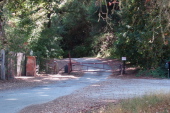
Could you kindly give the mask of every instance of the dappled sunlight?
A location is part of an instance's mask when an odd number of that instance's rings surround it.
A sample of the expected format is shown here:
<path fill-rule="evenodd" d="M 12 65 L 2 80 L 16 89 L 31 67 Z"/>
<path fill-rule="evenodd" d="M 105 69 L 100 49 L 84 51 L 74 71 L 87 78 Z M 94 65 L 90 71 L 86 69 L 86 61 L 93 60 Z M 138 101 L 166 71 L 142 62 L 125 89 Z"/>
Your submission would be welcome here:
<path fill-rule="evenodd" d="M 76 79 L 81 77 L 77 77 L 72 75 L 68 75 L 54 74 L 50 74 L 48 75 L 43 75 L 35 76 L 29 77 L 31 76 L 26 76 L 14 77 L 17 79 L 23 80 L 27 82 L 39 82 L 48 83 L 50 82 L 45 82 L 45 80 L 54 81 L 62 80 L 66 80 L 71 78 L 72 79 Z"/>
<path fill-rule="evenodd" d="M 92 78 L 88 78 L 86 79 L 90 79 Z"/>
<path fill-rule="evenodd" d="M 48 84 L 50 82 L 44 82 L 42 83 Z"/>
<path fill-rule="evenodd" d="M 41 88 L 47 90 L 52 89 L 50 88 Z"/>
<path fill-rule="evenodd" d="M 43 94 L 45 92 L 37 92 L 37 94 Z"/>
<path fill-rule="evenodd" d="M 100 87 L 102 85 L 98 85 L 94 84 L 90 86 L 94 87 Z"/>
<path fill-rule="evenodd" d="M 87 78 L 88 80 L 98 82 L 96 81 L 101 81 L 99 79 L 95 78 Z"/>
<path fill-rule="evenodd" d="M 59 78 L 55 78 L 49 77 L 51 78 L 43 78 L 43 80 L 51 80 L 55 81 L 56 80 L 61 80 Z"/>
<path fill-rule="evenodd" d="M 96 62 L 96 58 L 72 58 L 73 60 L 78 61 L 81 59 L 81 62 L 89 62 L 87 61 L 91 62 L 95 62 L 94 61 Z"/>
<path fill-rule="evenodd" d="M 55 75 L 48 75 L 52 78 L 78 78 L 80 77 L 76 77 L 72 75 L 62 75 L 59 74 Z"/>
<path fill-rule="evenodd" d="M 17 76 L 14 78 L 19 79 L 27 79 L 34 78 L 36 77 L 24 76 Z"/>
<path fill-rule="evenodd" d="M 107 63 L 109 61 L 102 61 L 103 63 Z"/>
<path fill-rule="evenodd" d="M 132 70 L 132 71 L 136 70 L 136 67 L 131 67 L 129 68 L 125 68 L 128 70 Z"/>
<path fill-rule="evenodd" d="M 44 97 L 45 96 L 46 97 L 50 95 L 39 95 Z"/>
<path fill-rule="evenodd" d="M 40 80 L 34 80 L 32 81 L 38 82 L 42 81 Z"/>
<path fill-rule="evenodd" d="M 4 99 L 10 101 L 15 101 L 19 99 L 13 98 L 7 98 L 9 99 Z"/>

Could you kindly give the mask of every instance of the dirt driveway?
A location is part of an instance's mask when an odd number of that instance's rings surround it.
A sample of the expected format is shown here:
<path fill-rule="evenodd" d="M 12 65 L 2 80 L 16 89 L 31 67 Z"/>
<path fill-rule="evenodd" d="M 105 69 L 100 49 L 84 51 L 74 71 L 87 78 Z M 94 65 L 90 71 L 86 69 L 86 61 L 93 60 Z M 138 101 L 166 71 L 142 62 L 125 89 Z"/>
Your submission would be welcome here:
<path fill-rule="evenodd" d="M 145 94 L 165 92 L 170 92 L 170 80 L 166 79 L 148 79 L 144 78 L 140 79 L 136 78 L 133 76 L 135 71 L 132 67 L 127 69 L 127 74 L 123 76 L 119 76 L 117 72 L 115 72 L 111 74 L 106 76 L 100 81 L 93 82 L 90 84 L 75 91 L 68 95 L 58 97 L 56 99 L 46 103 L 33 105 L 27 107 L 21 110 L 20 113 L 72 113 L 85 112 L 93 108 L 97 108 L 101 106 L 105 105 L 111 102 L 116 103 L 120 99 L 131 98 L 136 96 L 140 96 Z M 75 79 L 84 77 L 89 75 L 89 73 L 85 73 L 83 76 L 82 73 L 76 74 L 78 73 L 74 73 L 74 74 L 69 76 L 65 75 L 61 75 L 60 77 L 46 76 L 37 77 L 29 78 L 25 78 L 25 80 L 21 79 L 17 80 L 11 84 L 7 82 L 6 84 L 9 84 L 10 87 L 5 86 L 0 88 L 5 91 L 6 90 L 10 90 L 14 88 L 14 86 L 12 85 L 20 86 L 20 88 L 27 87 L 31 87 L 39 85 L 48 84 L 52 84 L 50 83 L 56 84 L 57 81 L 69 79 Z M 107 62 L 111 64 L 112 68 L 116 65 L 120 63 L 119 61 L 115 60 L 108 60 L 96 59 L 92 59 L 90 60 L 95 60 L 98 62 Z M 95 74 L 99 77 L 104 76 L 100 73 L 93 73 Z M 90 79 L 91 81 L 93 77 L 92 78 L 88 77 L 85 77 Z M 83 80 L 82 83 L 86 83 Z M 0 83 L 0 86 L 2 86 L 2 83 Z"/>

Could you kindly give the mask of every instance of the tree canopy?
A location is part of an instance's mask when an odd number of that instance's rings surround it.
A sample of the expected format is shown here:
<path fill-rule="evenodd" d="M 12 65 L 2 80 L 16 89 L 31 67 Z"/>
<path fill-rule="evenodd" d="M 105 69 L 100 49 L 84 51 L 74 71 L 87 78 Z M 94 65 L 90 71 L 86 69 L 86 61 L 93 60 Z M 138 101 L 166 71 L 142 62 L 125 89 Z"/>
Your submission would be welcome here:
<path fill-rule="evenodd" d="M 170 60 L 170 46 L 169 42 L 170 36 L 170 0 L 97 0 L 57 0 L 0 0 L 0 38 L 1 48 L 5 48 L 11 51 L 22 51 L 27 53 L 31 50 L 33 50 L 35 55 L 45 58 L 52 58 L 67 57 L 68 52 L 71 51 L 72 57 L 80 57 L 96 55 L 103 57 L 110 57 L 119 58 L 123 56 L 126 56 L 129 62 L 136 64 L 143 68 L 157 68 L 165 60 Z M 108 6 L 109 2 L 113 4 Z"/>

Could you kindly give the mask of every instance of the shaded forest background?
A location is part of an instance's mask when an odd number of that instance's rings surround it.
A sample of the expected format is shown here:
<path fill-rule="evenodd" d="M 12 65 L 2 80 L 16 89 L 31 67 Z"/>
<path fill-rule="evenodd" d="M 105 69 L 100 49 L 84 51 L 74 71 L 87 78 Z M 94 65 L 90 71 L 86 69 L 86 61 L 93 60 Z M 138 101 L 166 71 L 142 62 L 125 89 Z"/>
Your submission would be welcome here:
<path fill-rule="evenodd" d="M 10 51 L 21 52 L 25 52 L 28 56 L 32 49 L 34 55 L 38 57 L 39 63 L 44 58 L 63 58 L 68 57 L 68 52 L 71 52 L 71 57 L 83 57 L 92 56 L 116 58 L 121 58 L 122 56 L 126 56 L 128 61 L 136 66 L 138 66 L 142 69 L 149 70 L 149 72 L 156 76 L 165 76 L 164 63 L 170 60 L 170 0 L 119 0 L 111 6 L 108 6 L 109 0 L 0 0 L 0 48 Z"/>

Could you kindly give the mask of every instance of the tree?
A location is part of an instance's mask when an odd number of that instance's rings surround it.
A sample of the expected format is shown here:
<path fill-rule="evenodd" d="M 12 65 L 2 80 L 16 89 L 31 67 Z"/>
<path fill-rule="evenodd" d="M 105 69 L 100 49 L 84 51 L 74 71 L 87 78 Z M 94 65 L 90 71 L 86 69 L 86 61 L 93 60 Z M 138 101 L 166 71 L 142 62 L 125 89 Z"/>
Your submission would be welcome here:
<path fill-rule="evenodd" d="M 91 26 L 89 22 L 87 17 L 89 16 L 88 11 L 88 7 L 86 7 L 90 4 L 86 2 L 79 2 L 79 0 L 73 0 L 71 1 L 66 3 L 60 10 L 61 17 L 62 17 L 60 22 L 58 26 L 58 31 L 57 33 L 62 37 L 61 44 L 62 49 L 65 51 L 64 57 L 68 57 L 68 51 L 71 51 L 72 57 L 79 57 L 86 56 L 90 54 L 90 46 L 89 46 L 91 42 L 90 41 L 89 36 Z"/>
<path fill-rule="evenodd" d="M 4 12 L 7 18 L 7 20 L 5 26 L 5 30 L 8 43 L 8 48 L 13 51 L 25 51 L 29 53 L 30 50 L 33 50 L 35 54 L 36 53 L 43 53 L 49 51 L 48 54 L 49 55 L 41 54 L 43 58 L 44 57 L 59 57 L 53 54 L 54 55 L 49 54 L 49 52 L 53 52 L 51 50 L 55 49 L 55 51 L 61 50 L 60 49 L 59 45 L 49 48 L 51 43 L 46 44 L 46 42 L 40 46 L 45 46 L 40 49 L 36 49 L 39 45 L 38 41 L 39 42 L 42 42 L 42 40 L 47 41 L 58 42 L 55 44 L 58 44 L 59 40 L 57 40 L 56 33 L 54 33 L 56 28 L 52 26 L 53 22 L 51 21 L 56 22 L 51 19 L 54 19 L 58 15 L 56 12 L 58 5 L 60 5 L 60 1 L 56 1 L 52 0 L 48 1 L 37 0 L 33 1 L 31 0 L 23 1 L 25 0 L 21 0 L 19 1 L 9 1 L 9 2 L 5 4 L 8 11 Z M 43 49 L 47 47 L 47 51 Z M 49 33 L 45 34 L 44 33 L 44 32 L 48 32 Z M 43 52 L 38 52 L 41 51 Z"/>
<path fill-rule="evenodd" d="M 164 53 L 166 53 L 166 50 L 164 49 L 165 43 L 165 33 L 167 33 L 168 32 L 167 27 L 169 20 L 163 13 L 162 11 L 164 11 L 167 13 L 165 9 L 163 10 L 161 7 L 160 2 L 153 0 L 148 3 L 145 2 L 140 0 L 135 1 L 131 0 L 126 0 L 128 1 L 122 1 L 122 20 L 119 29 L 118 33 L 118 37 L 119 37 L 116 44 L 117 49 L 116 53 L 121 57 L 122 56 L 126 56 L 130 62 L 137 64 L 144 68 L 154 68 L 158 67 L 165 57 L 164 58 Z M 169 9 L 169 6 L 164 8 Z"/>
<path fill-rule="evenodd" d="M 3 13 L 4 12 L 5 2 L 7 1 L 3 0 L 0 0 L 0 46 L 1 44 L 0 48 L 5 48 L 5 46 L 7 42 L 5 36 L 4 26 L 5 24 L 5 19 L 6 19 Z"/>

